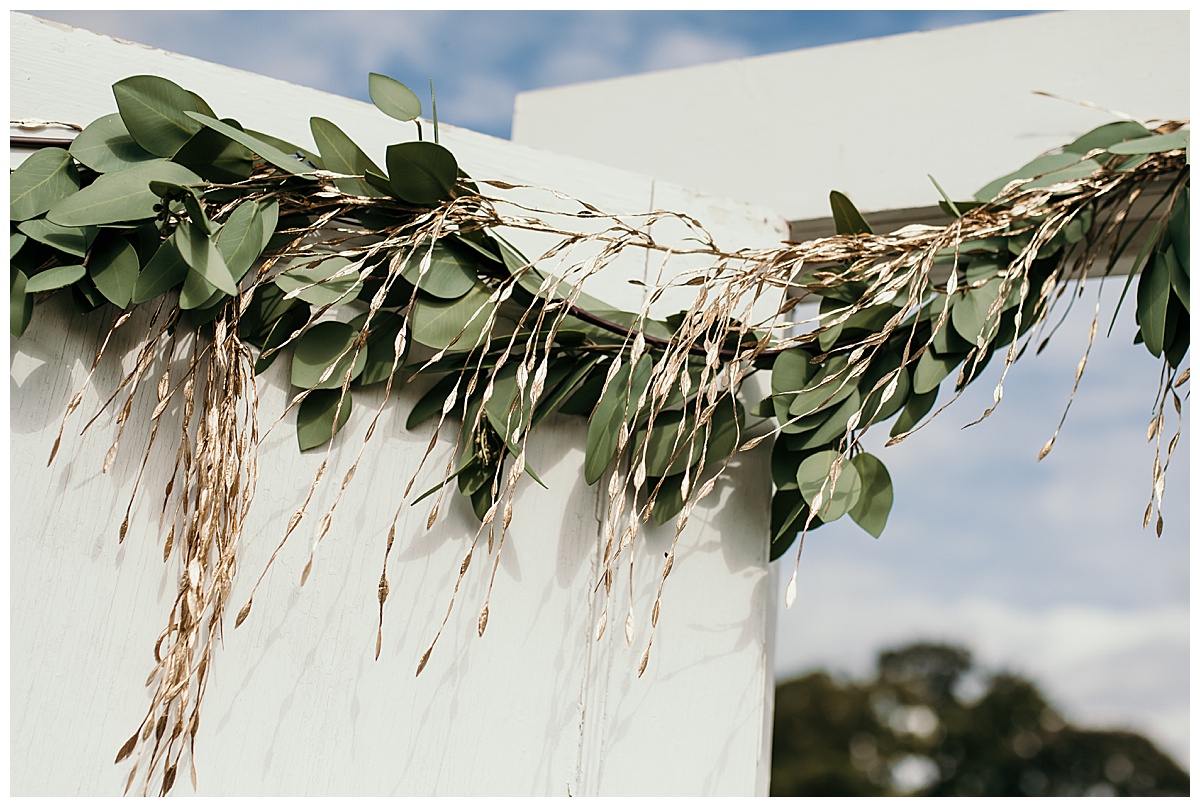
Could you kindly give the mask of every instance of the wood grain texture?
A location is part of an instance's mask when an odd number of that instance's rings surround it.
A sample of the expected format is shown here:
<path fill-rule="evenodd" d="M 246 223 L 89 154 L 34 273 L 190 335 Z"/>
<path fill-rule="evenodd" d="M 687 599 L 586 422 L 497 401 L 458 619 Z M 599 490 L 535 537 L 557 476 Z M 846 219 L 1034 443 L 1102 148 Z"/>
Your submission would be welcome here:
<path fill-rule="evenodd" d="M 412 675 L 448 605 L 454 577 L 476 525 L 461 497 L 448 495 L 440 521 L 424 532 L 430 499 L 401 513 L 380 659 L 375 662 L 376 590 L 388 523 L 430 433 L 405 431 L 402 420 L 423 387 L 416 383 L 390 405 L 316 555 L 314 570 L 303 588 L 298 584 L 316 526 L 357 450 L 378 396 L 356 393 L 354 415 L 335 443 L 329 472 L 308 516 L 273 567 L 244 626 L 234 631 L 232 621 L 306 490 L 322 453 L 297 454 L 292 414 L 265 437 L 259 453 L 260 479 L 243 546 L 223 642 L 216 653 L 196 749 L 200 795 L 416 795 L 765 794 L 770 724 L 772 591 L 765 553 L 770 485 L 763 451 L 750 452 L 693 517 L 667 587 L 654 649 L 644 678 L 635 676 L 669 531 L 653 530 L 637 546 L 634 568 L 635 642 L 627 647 L 622 628 L 629 587 L 622 575 L 613 604 L 616 624 L 594 642 L 603 506 L 582 480 L 584 431 L 578 419 L 550 419 L 534 437 L 529 461 L 551 489 L 525 484 L 499 565 L 486 635 L 474 631 L 494 558 L 477 552 L 447 629 L 420 678 Z M 11 347 L 11 790 L 14 795 L 118 795 L 129 769 L 111 761 L 150 703 L 143 684 L 179 578 L 175 560 L 163 565 L 158 514 L 180 412 L 168 409 L 124 545 L 117 533 L 137 472 L 152 400 L 138 402 L 114 467 L 99 473 L 115 430 L 106 414 L 82 437 L 77 432 L 115 388 L 145 315 L 136 315 L 109 349 L 51 467 L 45 464 L 68 399 L 84 380 L 111 313 L 79 317 L 60 299 L 38 306 L 30 330 Z M 115 109 L 109 85 L 132 73 L 162 74 L 203 95 L 220 113 L 306 144 L 309 114 L 333 119 L 377 157 L 389 141 L 411 136 L 367 104 L 12 14 L 12 117 L 86 122 Z M 442 138 L 473 174 L 555 187 L 611 210 L 641 211 L 653 203 L 653 181 L 443 126 Z M 709 199 L 686 212 L 725 209 L 730 237 L 754 246 L 774 243 L 787 231 L 781 218 Z M 282 361 L 258 381 L 264 427 L 284 408 L 288 390 Z M 616 305 L 641 302 L 624 280 L 603 281 Z M 643 277 L 645 262 L 627 262 L 625 277 Z"/>

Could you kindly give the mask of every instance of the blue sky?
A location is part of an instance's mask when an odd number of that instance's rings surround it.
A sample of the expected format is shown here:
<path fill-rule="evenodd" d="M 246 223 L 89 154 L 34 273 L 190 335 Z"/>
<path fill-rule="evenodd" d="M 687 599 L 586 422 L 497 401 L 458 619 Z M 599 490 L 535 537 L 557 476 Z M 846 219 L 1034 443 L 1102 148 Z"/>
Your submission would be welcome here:
<path fill-rule="evenodd" d="M 898 33 L 980 21 L 1028 12 L 951 11 L 896 11 L 878 12 L 528 11 L 290 12 L 268 11 L 36 11 L 37 16 L 366 101 L 368 72 L 380 72 L 402 81 L 426 98 L 430 78 L 434 80 L 441 121 L 508 138 L 516 92 Z"/>
<path fill-rule="evenodd" d="M 1168 479 L 1163 536 L 1141 528 L 1154 452 L 1144 439 L 1159 367 L 1141 346 L 1134 346 L 1131 311 L 1124 311 L 1112 336 L 1094 348 L 1078 397 L 1053 453 L 1039 464 L 1036 455 L 1057 424 L 1084 346 L 1094 298 L 1088 290 L 1044 354 L 1022 360 L 1006 381 L 1004 402 L 990 419 L 963 431 L 990 403 L 997 365 L 936 422 L 897 447 L 879 451 L 895 480 L 896 502 L 888 528 L 877 542 L 846 520 L 815 531 L 806 544 L 796 605 L 780 615 L 776 667 L 782 677 L 818 664 L 853 674 L 867 674 L 878 649 L 922 637 L 963 641 L 985 665 L 1032 675 L 1071 718 L 1092 725 L 1125 725 L 1147 733 L 1186 762 L 1189 745 L 1189 435 L 1186 429 Z M 1012 14 L 974 11 L 834 12 L 41 12 L 39 16 L 366 101 L 367 72 L 391 74 L 424 95 L 429 77 L 436 82 L 440 120 L 504 137 L 509 133 L 514 96 L 520 91 L 983 20 Z M 1107 325 L 1119 287 L 1105 290 L 1102 320 Z M 790 555 L 779 569 L 784 582 L 792 570 Z"/>

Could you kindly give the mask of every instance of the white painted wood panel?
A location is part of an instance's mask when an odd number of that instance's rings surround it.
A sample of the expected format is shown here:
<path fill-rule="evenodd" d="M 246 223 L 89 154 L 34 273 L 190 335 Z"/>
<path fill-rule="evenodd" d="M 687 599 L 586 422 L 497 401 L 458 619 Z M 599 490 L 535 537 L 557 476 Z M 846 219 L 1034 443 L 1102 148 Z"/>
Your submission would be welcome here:
<path fill-rule="evenodd" d="M 1114 114 L 1034 94 L 1040 91 L 1085 101 L 1137 117 L 1189 117 L 1189 20 L 1188 11 L 1124 10 L 1055 12 L 832 45 L 527 92 L 517 95 L 512 139 L 534 147 L 578 155 L 625 170 L 641 171 L 716 195 L 767 206 L 794 221 L 829 217 L 827 192 L 840 189 L 864 212 L 933 207 L 939 198 L 926 174 L 933 174 L 954 198 L 964 198 L 991 180 L 1113 118 Z"/>
<path fill-rule="evenodd" d="M 291 415 L 265 438 L 259 452 L 260 480 L 245 537 L 223 642 L 216 654 L 196 750 L 200 795 L 425 795 L 765 794 L 773 679 L 770 652 L 773 589 L 765 557 L 770 484 L 762 451 L 751 452 L 693 516 L 670 577 L 649 667 L 635 678 L 669 530 L 650 530 L 636 548 L 633 593 L 637 635 L 629 648 L 621 630 L 629 596 L 624 571 L 616 587 L 610 629 L 599 643 L 591 639 L 602 600 L 593 593 L 600 572 L 602 504 L 581 479 L 584 431 L 578 419 L 550 420 L 535 438 L 529 461 L 550 488 L 524 487 L 500 562 L 486 635 L 474 634 L 493 558 L 477 552 L 448 626 L 425 671 L 414 679 L 415 666 L 446 610 L 459 564 L 476 526 L 463 501 L 449 496 L 440 522 L 424 533 L 429 501 L 403 512 L 392 561 L 381 658 L 375 662 L 376 588 L 389 520 L 430 432 L 404 430 L 403 420 L 422 389 L 416 384 L 387 409 L 373 439 L 369 461 L 346 492 L 305 587 L 298 584 L 316 524 L 356 451 L 378 397 L 364 391 L 332 454 L 330 470 L 305 522 L 278 558 L 246 624 L 234 631 L 231 622 L 303 496 L 321 454 L 298 455 Z M 117 795 L 128 769 L 111 761 L 150 703 L 144 682 L 179 579 L 175 563 L 163 564 L 157 512 L 180 413 L 168 409 L 125 543 L 116 537 L 147 436 L 137 429 L 153 408 L 150 400 L 136 405 L 118 459 L 109 474 L 99 473 L 115 429 L 105 416 L 82 438 L 77 432 L 116 386 L 132 342 L 118 333 L 51 466 L 45 462 L 69 398 L 82 382 L 109 320 L 103 312 L 80 318 L 61 300 L 38 306 L 30 330 L 10 349 L 11 591 L 11 792 L 15 795 Z M 374 151 L 407 134 L 367 105 L 164 52 L 11 14 L 11 116 L 85 122 L 115 109 L 109 85 L 132 73 L 162 74 L 203 95 L 220 113 L 306 144 L 309 115 L 328 116 Z M 472 174 L 555 187 L 613 211 L 643 211 L 652 205 L 653 181 L 443 126 L 442 138 Z M 721 209 L 726 235 L 748 246 L 774 244 L 786 229 L 772 214 L 697 197 L 688 212 Z M 288 388 L 282 362 L 259 380 L 264 426 L 283 410 Z M 606 282 L 604 297 L 626 306 L 640 300 L 622 278 Z M 632 261 L 625 276 L 642 277 L 645 261 Z M 176 791 L 191 790 L 182 774 Z"/>

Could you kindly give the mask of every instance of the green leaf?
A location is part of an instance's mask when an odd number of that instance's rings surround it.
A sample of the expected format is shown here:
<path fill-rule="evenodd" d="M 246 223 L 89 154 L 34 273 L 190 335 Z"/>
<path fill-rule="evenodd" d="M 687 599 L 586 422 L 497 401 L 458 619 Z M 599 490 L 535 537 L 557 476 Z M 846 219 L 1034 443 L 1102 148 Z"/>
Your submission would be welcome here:
<path fill-rule="evenodd" d="M 459 378 L 458 374 L 452 373 L 441 378 L 415 403 L 406 421 L 406 429 L 411 430 L 426 420 L 440 413 L 446 399 L 453 389 Z M 461 397 L 456 404 L 456 410 L 460 407 Z"/>
<path fill-rule="evenodd" d="M 1067 168 L 1078 163 L 1081 159 L 1079 154 L 1069 152 L 1044 155 L 1035 159 L 1016 171 L 992 181 L 976 192 L 975 199 L 984 202 L 992 201 L 1008 183 L 1018 179 L 1027 179 L 1031 180 L 1045 174 Z"/>
<path fill-rule="evenodd" d="M 799 490 L 781 490 L 776 492 L 771 501 L 771 535 L 769 560 L 773 561 L 783 556 L 793 543 L 808 519 L 809 507 Z M 819 518 L 814 517 L 809 525 L 810 530 L 818 527 L 824 522 Z"/>
<path fill-rule="evenodd" d="M 1173 244 L 1162 253 L 1168 268 L 1172 289 L 1186 312 L 1190 313 L 1190 275 L 1185 271 L 1181 262 L 1177 257 L 1178 252 Z"/>
<path fill-rule="evenodd" d="M 258 257 L 267 241 L 264 237 L 262 218 L 258 204 L 252 200 L 246 200 L 239 204 L 229 216 L 216 235 L 215 244 L 234 281 L 240 281 Z"/>
<path fill-rule="evenodd" d="M 633 421 L 637 401 L 649 384 L 653 363 L 649 355 L 642 355 L 631 376 L 629 364 L 625 363 L 620 367 L 597 404 L 589 423 L 586 445 L 585 466 L 585 480 L 590 486 L 598 480 L 611 461 L 616 452 L 619 430 L 622 423 L 627 425 Z"/>
<path fill-rule="evenodd" d="M 349 259 L 339 256 L 332 256 L 314 263 L 314 258 L 299 258 L 293 261 L 290 268 L 275 279 L 275 283 L 286 292 L 298 292 L 295 296 L 304 301 L 319 307 L 351 301 L 357 293 L 359 286 L 358 275 L 355 271 L 329 281 L 329 279 L 352 263 Z"/>
<path fill-rule="evenodd" d="M 682 510 L 685 503 L 682 494 L 682 474 L 668 477 L 662 480 L 662 484 L 656 497 L 652 516 L 656 524 L 661 525 L 677 515 Z"/>
<path fill-rule="evenodd" d="M 177 246 L 179 235 L 177 230 L 158 248 L 153 257 L 142 270 L 135 285 L 132 302 L 138 305 L 153 298 L 184 281 L 188 273 L 188 267 Z"/>
<path fill-rule="evenodd" d="M 385 311 L 379 311 L 372 318 L 366 344 L 367 358 L 362 372 L 356 381 L 364 386 L 385 382 L 391 375 L 396 356 L 395 351 L 395 342 L 405 321 L 401 315 Z M 367 314 L 364 313 L 350 322 L 351 326 L 360 330 L 365 325 Z M 401 354 L 400 361 L 405 357 Z M 396 362 L 397 369 L 400 364 Z"/>
<path fill-rule="evenodd" d="M 1111 146 L 1124 140 L 1138 139 L 1150 135 L 1150 131 L 1141 124 L 1134 121 L 1125 120 L 1105 124 L 1084 134 L 1068 145 L 1064 147 L 1064 151 L 1082 155 L 1095 149 L 1107 149 Z"/>
<path fill-rule="evenodd" d="M 890 431 L 890 435 L 894 437 L 909 431 L 917 425 L 923 417 L 931 411 L 939 392 L 940 387 L 935 385 L 932 389 L 923 393 L 915 393 L 909 397 L 907 404 Z"/>
<path fill-rule="evenodd" d="M 294 347 L 291 369 L 291 383 L 295 386 L 310 389 L 340 389 L 348 369 L 352 380 L 360 375 L 366 363 L 366 351 L 359 349 L 355 358 L 355 345 L 359 332 L 347 323 L 326 321 L 313 326 L 299 338 Z M 335 368 L 323 382 L 319 379 L 332 364 Z"/>
<path fill-rule="evenodd" d="M 452 197 L 458 174 L 457 161 L 451 152 L 436 143 L 412 141 L 392 145 L 387 148 L 387 167 L 392 194 L 401 200 L 418 206 L 432 206 Z"/>
<path fill-rule="evenodd" d="M 839 235 L 872 234 L 872 230 L 860 213 L 845 195 L 837 191 L 831 191 L 829 198 L 836 230 Z"/>
<path fill-rule="evenodd" d="M 932 350 L 926 349 L 919 358 L 913 372 L 912 385 L 914 393 L 921 394 L 936 390 L 940 384 L 963 360 L 963 356 L 959 354 L 944 356 L 937 354 Z"/>
<path fill-rule="evenodd" d="M 27 220 L 18 225 L 19 231 L 36 241 L 73 256 L 84 258 L 99 230 L 95 226 L 79 227 L 70 227 L 58 225 L 43 218 Z"/>
<path fill-rule="evenodd" d="M 10 265 L 10 335 L 15 339 L 22 335 L 30 323 L 33 310 L 33 300 L 26 290 L 28 278 L 19 268 Z"/>
<path fill-rule="evenodd" d="M 483 339 L 484 330 L 496 304 L 489 301 L 491 291 L 485 286 L 478 284 L 462 297 L 451 301 L 427 299 L 418 299 L 411 314 L 412 337 L 419 343 L 438 350 L 447 349 L 462 351 L 474 349 Z"/>
<path fill-rule="evenodd" d="M 1184 128 L 1168 134 L 1160 134 L 1117 143 L 1107 148 L 1109 153 L 1120 155 L 1139 155 L 1157 153 L 1182 149 L 1186 149 L 1189 145 L 1190 132 Z"/>
<path fill-rule="evenodd" d="M 978 287 L 970 289 L 961 297 L 957 297 L 951 304 L 950 321 L 960 336 L 972 345 L 984 346 L 994 338 L 999 327 L 1000 309 L 989 318 L 990 307 L 996 303 L 1002 282 L 999 278 L 995 278 Z"/>
<path fill-rule="evenodd" d="M 800 431 L 813 430 L 800 438 L 800 448 L 813 449 L 841 438 L 845 433 L 851 417 L 862 408 L 862 399 L 860 391 L 852 384 L 848 384 L 849 394 L 836 407 L 824 409 L 803 419 L 796 424 Z"/>
<path fill-rule="evenodd" d="M 310 315 L 309 307 L 295 300 L 288 300 L 282 302 L 294 304 L 282 312 L 270 326 L 266 337 L 262 345 L 262 352 L 255 363 L 254 370 L 255 374 L 260 374 L 266 371 L 279 355 L 278 350 L 265 358 L 261 354 L 279 347 L 289 339 L 307 323 Z"/>
<path fill-rule="evenodd" d="M 37 274 L 28 279 L 25 288 L 26 293 L 41 293 L 59 289 L 71 285 L 86 275 L 86 269 L 81 265 L 55 266 Z"/>
<path fill-rule="evenodd" d="M 104 241 L 93 250 L 88 265 L 88 271 L 99 292 L 119 308 L 126 308 L 130 303 L 138 279 L 140 268 L 137 252 L 131 243 L 124 238 L 116 237 Z"/>
<path fill-rule="evenodd" d="M 27 242 L 28 238 L 25 234 L 17 232 L 19 233 L 10 233 L 10 262 L 17 255 L 21 248 Z"/>
<path fill-rule="evenodd" d="M 185 262 L 202 278 L 214 287 L 230 295 L 236 295 L 238 291 L 237 283 L 232 276 L 213 240 L 198 227 L 190 223 L 184 223 L 178 231 L 177 246 Z M 204 299 L 197 302 L 203 303 Z"/>
<path fill-rule="evenodd" d="M 384 114 L 401 121 L 411 121 L 421 115 L 421 104 L 419 98 L 407 87 L 394 79 L 375 73 L 369 73 L 369 94 L 372 101 Z"/>
<path fill-rule="evenodd" d="M 107 173 L 123 170 L 142 162 L 155 159 L 155 155 L 140 147 L 129 133 L 118 112 L 97 119 L 87 126 L 72 142 L 69 149 L 71 156 L 80 163 L 99 173 Z"/>
<path fill-rule="evenodd" d="M 1050 172 L 1022 185 L 1022 189 L 1032 189 L 1045 188 L 1060 183 L 1075 179 L 1088 177 L 1102 169 L 1102 165 L 1094 159 L 1085 159 Z"/>
<path fill-rule="evenodd" d="M 1137 321 L 1147 348 L 1156 358 L 1162 354 L 1166 332 L 1167 309 L 1171 286 L 1170 281 L 1171 272 L 1164 252 L 1160 251 L 1156 253 L 1143 272 L 1139 282 L 1137 293 Z"/>
<path fill-rule="evenodd" d="M 262 240 L 263 246 L 260 250 L 266 249 L 275 233 L 279 218 L 279 204 L 277 200 L 273 199 L 265 202 L 257 202 L 259 208 L 260 218 L 263 233 Z"/>
<path fill-rule="evenodd" d="M 428 294 L 441 299 L 457 299 L 472 289 L 478 280 L 476 261 L 460 247 L 456 248 L 444 240 L 440 240 L 433 246 L 431 258 L 427 249 L 421 249 L 412 255 L 401 270 L 402 277 Z M 430 263 L 422 276 L 420 269 L 428 256 Z"/>
<path fill-rule="evenodd" d="M 855 505 L 848 510 L 849 514 L 854 521 L 875 538 L 879 538 L 885 527 L 893 502 L 893 491 L 890 476 L 884 464 L 875 456 L 866 452 L 855 455 L 849 462 L 856 469 L 862 481 L 862 491 Z"/>
<path fill-rule="evenodd" d="M 44 213 L 79 190 L 81 181 L 70 154 L 66 150 L 55 148 L 43 148 L 33 153 L 10 174 L 10 219 L 14 221 L 24 221 Z"/>
<path fill-rule="evenodd" d="M 820 506 L 816 508 L 818 516 L 826 523 L 836 520 L 846 513 L 858 503 L 863 489 L 862 479 L 853 463 L 843 461 L 836 485 L 831 486 L 826 483 L 838 453 L 832 449 L 811 455 L 801 463 L 797 472 L 797 478 L 802 495 L 810 507 L 814 506 L 818 493 L 822 494 Z"/>
<path fill-rule="evenodd" d="M 856 391 L 856 383 L 846 378 L 844 372 L 848 364 L 846 356 L 838 355 L 830 358 L 826 361 L 819 374 L 811 378 L 801 393 L 797 394 L 788 407 L 789 416 L 806 416 L 829 409 L 839 404 Z"/>
<path fill-rule="evenodd" d="M 236 183 L 247 179 L 253 171 L 253 154 L 247 147 L 212 129 L 204 128 L 195 133 L 178 151 L 172 160 L 194 171 L 205 179 L 218 183 Z"/>
<path fill-rule="evenodd" d="M 194 112 L 187 112 L 188 117 L 246 147 L 270 163 L 292 174 L 302 176 L 311 174 L 314 169 L 286 153 L 247 132 L 242 131 L 214 118 Z"/>
<path fill-rule="evenodd" d="M 771 373 L 771 389 L 773 394 L 788 393 L 796 393 L 805 388 L 817 368 L 811 363 L 812 355 L 806 351 L 797 348 L 783 351 L 776 358 Z"/>
<path fill-rule="evenodd" d="M 535 407 L 530 405 L 532 376 L 528 381 L 515 408 L 512 403 L 517 399 L 517 387 L 516 378 L 517 362 L 510 362 L 503 367 L 494 379 L 493 394 L 485 406 L 485 413 L 493 428 L 504 440 L 513 455 L 519 454 L 519 440 L 532 426 L 536 419 Z M 545 396 L 553 393 L 571 372 L 572 363 L 568 361 L 556 361 L 549 366 L 544 384 L 542 395 L 539 399 L 537 408 L 544 409 Z"/>
<path fill-rule="evenodd" d="M 798 483 L 796 475 L 802 455 L 790 449 L 784 439 L 776 439 L 772 445 L 771 464 L 772 480 L 777 490 L 798 490 Z"/>
<path fill-rule="evenodd" d="M 343 400 L 340 389 L 318 389 L 310 392 L 299 406 L 297 416 L 297 436 L 300 450 L 304 451 L 326 444 L 344 426 L 349 417 L 352 406 L 352 393 L 347 389 Z"/>
<path fill-rule="evenodd" d="M 153 218 L 158 214 L 155 208 L 161 200 L 150 188 L 150 183 L 155 181 L 176 185 L 189 185 L 201 183 L 201 178 L 186 168 L 167 160 L 151 160 L 120 171 L 101 175 L 90 185 L 53 206 L 47 213 L 47 218 L 53 222 L 67 226 L 99 225 Z"/>
<path fill-rule="evenodd" d="M 323 118 L 314 117 L 309 121 L 312 135 L 323 160 L 325 169 L 337 173 L 363 176 L 368 169 L 377 173 L 381 171 L 358 146 L 335 124 Z M 335 179 L 335 185 L 345 193 L 366 196 L 386 195 L 363 179 Z"/>
<path fill-rule="evenodd" d="M 189 118 L 188 113 L 195 113 L 201 109 L 194 96 L 173 82 L 157 76 L 141 75 L 123 79 L 112 86 L 121 118 L 132 139 L 143 149 L 160 157 L 171 158 L 201 126 Z"/>

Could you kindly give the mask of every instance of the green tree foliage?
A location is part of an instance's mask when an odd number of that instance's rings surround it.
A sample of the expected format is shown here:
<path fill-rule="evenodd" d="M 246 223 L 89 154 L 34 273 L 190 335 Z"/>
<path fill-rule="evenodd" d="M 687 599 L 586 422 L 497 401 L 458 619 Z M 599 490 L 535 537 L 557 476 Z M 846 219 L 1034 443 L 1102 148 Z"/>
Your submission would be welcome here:
<path fill-rule="evenodd" d="M 880 653 L 875 678 L 869 682 L 838 681 L 822 670 L 782 684 L 776 690 L 771 796 L 867 796 L 900 795 L 950 796 L 1189 795 L 1191 777 L 1144 736 L 1125 731 L 1084 729 L 1071 725 L 1050 705 L 1034 683 L 1011 673 L 988 674 L 973 666 L 969 651 L 956 646 L 920 643 Z M 977 697 L 968 696 L 974 683 Z"/>

